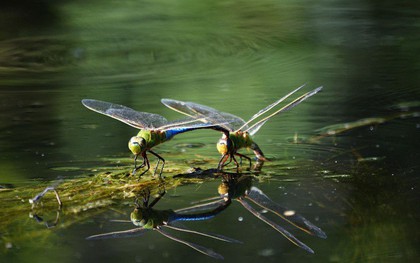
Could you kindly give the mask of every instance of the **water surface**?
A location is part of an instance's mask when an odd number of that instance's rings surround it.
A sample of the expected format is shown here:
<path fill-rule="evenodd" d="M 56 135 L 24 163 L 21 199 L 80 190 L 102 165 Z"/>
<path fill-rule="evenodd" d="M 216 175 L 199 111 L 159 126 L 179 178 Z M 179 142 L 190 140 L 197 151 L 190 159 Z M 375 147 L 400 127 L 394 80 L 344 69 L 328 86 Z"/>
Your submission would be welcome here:
<path fill-rule="evenodd" d="M 0 149 L 0 184 L 5 187 L 16 188 L 48 182 L 61 178 L 70 179 L 86 176 L 99 167 L 123 167 L 129 171 L 132 158 L 126 146 L 135 129 L 90 111 L 80 104 L 81 99 L 92 98 L 122 104 L 138 110 L 161 114 L 171 120 L 181 117 L 160 104 L 161 97 L 202 103 L 246 118 L 305 82 L 308 90 L 323 85 L 323 91 L 289 112 L 271 120 L 260 130 L 255 139 L 272 162 L 265 164 L 257 184 L 271 199 L 304 215 L 327 233 L 328 239 L 318 239 L 288 227 L 299 239 L 315 250 L 314 256 L 296 247 L 236 203 L 211 221 L 188 224 L 192 228 L 224 234 L 243 241 L 241 246 L 199 239 L 200 243 L 217 251 L 230 261 L 252 262 L 256 260 L 306 262 L 410 262 L 418 257 L 418 176 L 419 92 L 418 83 L 419 19 L 418 4 L 411 2 L 384 2 L 360 1 L 349 3 L 330 1 L 313 2 L 309 1 L 124 1 L 79 1 L 2 4 L 0 19 Z M 56 228 L 48 229 L 26 216 L 31 209 L 17 215 L 17 223 L 2 226 L 1 257 L 10 262 L 43 261 L 132 261 L 209 262 L 214 260 L 152 232 L 135 239 L 85 241 L 86 236 L 133 226 L 110 223 L 109 219 L 128 219 L 135 198 L 127 198 L 77 220 L 65 212 Z M 213 131 L 198 131 L 179 136 L 155 150 L 167 159 L 167 173 L 176 165 L 184 174 L 192 167 L 213 168 L 219 157 L 214 146 L 220 135 Z M 174 209 L 189 206 L 192 202 L 216 195 L 220 178 L 171 189 L 158 206 Z M 42 233 L 24 241 L 15 239 L 13 234 L 21 231 Z M 53 219 L 56 212 L 50 212 L 47 217 Z M 16 201 L 2 198 L 2 202 Z M 332 136 L 331 131 L 342 131 Z M 184 147 L 190 144 L 201 147 Z"/>

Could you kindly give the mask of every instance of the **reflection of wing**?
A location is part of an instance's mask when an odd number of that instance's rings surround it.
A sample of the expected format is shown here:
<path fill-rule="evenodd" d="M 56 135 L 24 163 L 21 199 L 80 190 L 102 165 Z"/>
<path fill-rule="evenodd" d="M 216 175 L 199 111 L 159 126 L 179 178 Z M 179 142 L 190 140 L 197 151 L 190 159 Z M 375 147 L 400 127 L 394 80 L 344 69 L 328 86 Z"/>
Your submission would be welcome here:
<path fill-rule="evenodd" d="M 135 228 L 133 229 L 121 231 L 112 232 L 100 234 L 90 236 L 85 239 L 89 240 L 103 239 L 120 238 L 124 238 L 135 237 L 143 235 L 148 230 L 143 228 Z"/>
<path fill-rule="evenodd" d="M 251 189 L 248 193 L 247 198 L 254 202 L 256 204 L 274 213 L 291 224 L 304 231 L 310 234 L 323 238 L 327 238 L 326 234 L 322 230 L 300 215 L 290 210 L 286 209 L 282 207 L 278 204 L 274 202 L 259 189 L 256 187 L 251 187 Z"/>
<path fill-rule="evenodd" d="M 169 224 L 164 226 L 174 230 L 190 233 L 199 235 L 211 238 L 222 241 L 230 243 L 242 243 L 242 242 L 235 239 L 231 238 L 221 235 L 218 234 L 201 232 L 189 229 L 181 225 L 177 224 L 176 226 L 172 224 Z"/>
<path fill-rule="evenodd" d="M 186 102 L 169 99 L 162 99 L 161 102 L 166 106 L 171 109 L 180 113 L 196 119 L 201 119 L 201 121 L 216 124 L 230 131 L 235 131 L 239 127 L 245 124 L 244 120 L 232 114 L 227 113 L 219 111 L 213 108 L 203 105 L 191 102 Z"/>
<path fill-rule="evenodd" d="M 315 253 L 312 249 L 302 242 L 295 237 L 289 232 L 282 227 L 275 223 L 270 220 L 257 211 L 246 202 L 245 200 L 241 199 L 237 199 L 244 207 L 258 218 L 262 220 L 262 221 L 266 223 L 280 233 L 290 241 L 297 246 L 298 246 L 303 249 L 310 253 Z"/>
<path fill-rule="evenodd" d="M 208 203 L 200 204 L 184 208 L 176 210 L 175 211 L 176 213 L 181 215 L 184 214 L 189 214 L 204 211 L 213 210 L 225 204 L 225 201 L 219 197 L 214 197 L 215 201 L 210 202 Z"/>
<path fill-rule="evenodd" d="M 109 103 L 107 102 L 89 99 L 85 99 L 81 101 L 83 105 L 92 110 L 101 114 L 111 117 L 127 124 L 133 127 L 140 129 L 148 129 L 159 128 L 159 127 L 167 124 L 168 122 L 163 116 L 156 114 L 149 113 L 143 112 L 139 112 L 127 107 L 121 105 Z"/>
<path fill-rule="evenodd" d="M 217 253 L 210 249 L 200 245 L 183 240 L 173 236 L 167 232 L 160 228 L 155 229 L 161 234 L 166 237 L 175 241 L 181 243 L 190 247 L 199 252 L 211 257 L 218 259 L 223 259 L 223 256 Z"/>

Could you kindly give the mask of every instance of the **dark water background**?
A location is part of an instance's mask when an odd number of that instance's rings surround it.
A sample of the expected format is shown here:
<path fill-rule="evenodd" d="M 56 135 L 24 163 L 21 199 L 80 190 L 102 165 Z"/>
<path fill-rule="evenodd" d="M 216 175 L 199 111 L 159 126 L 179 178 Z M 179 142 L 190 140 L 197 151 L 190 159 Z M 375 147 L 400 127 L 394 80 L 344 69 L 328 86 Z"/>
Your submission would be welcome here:
<path fill-rule="evenodd" d="M 263 174 L 271 177 L 257 184 L 272 200 L 298 211 L 325 231 L 329 239 L 323 240 L 294 231 L 296 236 L 315 250 L 315 255 L 306 254 L 250 214 L 237 203 L 212 221 L 192 224 L 196 229 L 221 233 L 244 241 L 244 245 L 232 245 L 200 239 L 201 244 L 211 247 L 225 256 L 225 260 L 239 262 L 287 262 L 414 262 L 419 256 L 419 124 L 420 91 L 419 87 L 420 17 L 419 4 L 414 1 L 161 1 L 18 1 L 0 4 L 0 184 L 19 186 L 37 179 L 50 180 L 82 175 L 76 169 L 105 164 L 98 159 L 109 157 L 130 157 L 126 144 L 136 131 L 128 126 L 89 111 L 80 104 L 82 98 L 93 98 L 123 104 L 138 110 L 161 114 L 172 120 L 180 116 L 160 104 L 160 98 L 171 98 L 202 103 L 247 119 L 260 109 L 304 83 L 310 88 L 324 86 L 323 91 L 286 114 L 270 120 L 255 137 L 266 155 L 277 161 L 263 168 Z M 122 228 L 106 221 L 111 218 L 128 218 L 131 207 L 123 206 L 117 208 L 127 215 L 110 212 L 67 228 L 57 228 L 49 240 L 34 240 L 23 246 L 4 249 L 0 257 L 9 262 L 89 262 L 93 260 L 129 262 L 209 262 L 214 260 L 152 232 L 141 238 L 92 242 L 83 240 L 88 235 Z M 199 131 L 179 136 L 156 150 L 178 158 L 220 158 L 213 146 L 220 134 L 210 131 Z M 159 205 L 164 208 L 178 208 L 189 205 L 192 201 L 216 195 L 218 180 L 200 185 L 190 185 L 171 190 Z M 327 126 L 358 121 L 367 118 L 376 118 L 367 125 L 308 144 L 295 144 L 292 137 L 311 138 Z M 180 145 L 199 142 L 203 147 L 184 151 Z"/>

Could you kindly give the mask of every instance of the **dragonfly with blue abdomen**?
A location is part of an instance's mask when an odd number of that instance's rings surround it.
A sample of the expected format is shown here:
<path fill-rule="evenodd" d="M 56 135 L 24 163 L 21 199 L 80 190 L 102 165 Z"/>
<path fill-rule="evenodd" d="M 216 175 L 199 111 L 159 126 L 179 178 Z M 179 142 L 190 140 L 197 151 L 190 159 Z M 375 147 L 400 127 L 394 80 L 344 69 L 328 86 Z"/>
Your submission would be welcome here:
<path fill-rule="evenodd" d="M 194 221 L 211 219 L 224 210 L 231 204 L 230 200 L 226 201 L 213 202 L 209 205 L 205 205 L 205 209 L 211 209 L 204 212 L 196 213 L 191 213 L 203 210 L 201 205 L 177 210 L 157 210 L 152 207 L 158 202 L 165 192 L 161 193 L 149 204 L 149 200 L 150 192 L 146 192 L 144 196 L 142 205 L 138 204 L 135 209 L 131 214 L 131 221 L 137 228 L 95 235 L 87 237 L 88 240 L 101 239 L 136 237 L 142 235 L 150 230 L 154 230 L 159 233 L 168 238 L 188 246 L 199 252 L 211 257 L 218 259 L 223 259 L 223 256 L 206 247 L 187 241 L 186 241 L 174 236 L 165 230 L 165 227 L 169 229 L 203 236 L 230 243 L 241 243 L 240 241 L 218 234 L 200 232 L 198 231 L 192 230 L 180 225 L 175 225 L 175 222 L 180 221 Z M 130 222 L 130 221 L 118 221 L 121 222 Z"/>
<path fill-rule="evenodd" d="M 265 117 L 261 116 L 268 112 L 299 90 L 305 85 L 303 85 L 256 113 L 253 117 L 246 122 L 241 118 L 229 113 L 219 111 L 213 108 L 192 102 L 186 102 L 170 99 L 162 99 L 161 102 L 166 106 L 178 112 L 193 118 L 199 119 L 208 124 L 220 124 L 221 129 L 218 129 L 223 132 L 222 138 L 217 142 L 217 149 L 222 156 L 218 165 L 218 169 L 220 170 L 233 160 L 238 168 L 239 164 L 236 159 L 235 155 L 248 160 L 251 167 L 251 158 L 238 152 L 242 148 L 251 148 L 258 159 L 265 162 L 267 159 L 260 148 L 252 138 L 263 125 L 272 117 L 281 113 L 289 110 L 320 91 L 323 87 L 319 87 L 300 96 L 284 106 Z M 254 120 L 255 123 L 251 124 Z M 228 163 L 225 162 L 229 159 Z"/>
<path fill-rule="evenodd" d="M 118 120 L 140 130 L 137 135 L 132 137 L 129 141 L 128 146 L 131 151 L 134 155 L 134 167 L 133 174 L 139 169 L 147 166 L 140 176 L 147 172 L 151 168 L 147 154 L 147 151 L 157 157 L 158 159 L 153 175 L 155 175 L 159 165 L 160 161 L 162 161 L 162 166 L 159 175 L 161 176 L 165 163 L 165 161 L 162 157 L 152 150 L 152 148 L 173 138 L 175 135 L 189 131 L 200 129 L 219 129 L 215 123 L 205 123 L 195 118 L 173 121 L 169 121 L 161 115 L 150 113 L 136 111 L 125 106 L 91 99 L 85 99 L 81 101 L 84 106 L 91 110 Z M 143 163 L 139 166 L 137 166 L 137 159 L 140 155 L 143 159 Z"/>

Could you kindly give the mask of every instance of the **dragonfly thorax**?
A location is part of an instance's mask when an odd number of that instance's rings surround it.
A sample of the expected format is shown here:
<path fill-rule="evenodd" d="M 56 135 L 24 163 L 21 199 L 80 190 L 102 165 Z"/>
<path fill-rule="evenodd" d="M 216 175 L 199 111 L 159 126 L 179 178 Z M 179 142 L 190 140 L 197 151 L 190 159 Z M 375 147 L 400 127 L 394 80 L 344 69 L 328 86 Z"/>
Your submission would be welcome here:
<path fill-rule="evenodd" d="M 134 155 L 138 155 L 145 151 L 147 148 L 147 143 L 145 139 L 139 136 L 133 136 L 130 140 L 128 144 L 128 147 Z"/>
<path fill-rule="evenodd" d="M 221 139 L 220 138 L 217 144 L 217 148 L 220 154 L 224 155 L 225 154 L 235 154 L 239 149 L 244 148 L 248 148 L 252 146 L 253 141 L 251 137 L 248 133 L 248 132 L 237 131 L 235 132 L 230 132 L 228 138 L 224 133 Z"/>

